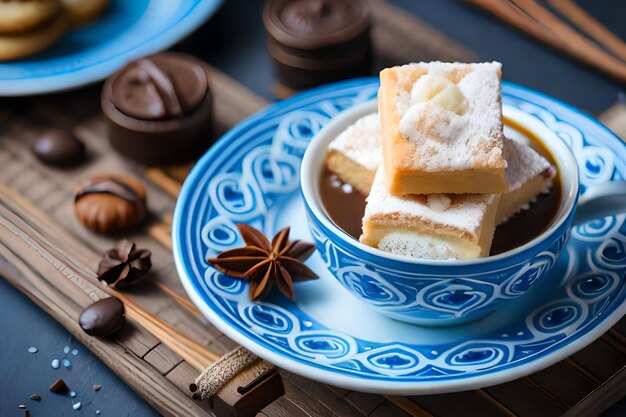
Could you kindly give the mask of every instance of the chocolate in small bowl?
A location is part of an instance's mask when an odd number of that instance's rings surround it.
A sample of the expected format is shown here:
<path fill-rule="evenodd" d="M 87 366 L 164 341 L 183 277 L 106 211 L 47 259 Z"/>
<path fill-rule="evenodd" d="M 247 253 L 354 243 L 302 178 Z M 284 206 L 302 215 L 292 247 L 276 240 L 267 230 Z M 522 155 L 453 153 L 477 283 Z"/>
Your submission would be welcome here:
<path fill-rule="evenodd" d="M 211 135 L 212 97 L 209 84 L 209 72 L 208 65 L 199 59 L 185 54 L 168 52 L 151 56 L 132 62 L 106 80 L 104 85 L 101 98 L 102 109 L 108 121 L 110 143 L 119 152 L 129 158 L 144 164 L 157 165 L 173 164 L 189 160 L 208 145 Z"/>
<path fill-rule="evenodd" d="M 349 78 L 367 75 L 371 72 L 370 8 L 368 0 L 268 0 L 265 6 L 263 20 L 269 36 L 268 41 L 269 52 L 274 61 L 276 73 L 282 91 L 299 90 L 322 84 Z"/>

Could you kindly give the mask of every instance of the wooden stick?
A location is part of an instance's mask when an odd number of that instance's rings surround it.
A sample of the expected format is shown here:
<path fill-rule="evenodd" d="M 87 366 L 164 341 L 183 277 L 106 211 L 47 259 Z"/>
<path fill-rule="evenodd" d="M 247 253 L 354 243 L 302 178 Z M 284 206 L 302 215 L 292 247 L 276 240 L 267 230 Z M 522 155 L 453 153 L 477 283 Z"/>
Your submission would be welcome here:
<path fill-rule="evenodd" d="M 480 7 L 506 22 L 537 38 L 541 37 L 545 41 L 555 46 L 562 43 L 557 36 L 549 30 L 547 31 L 537 22 L 529 18 L 516 7 L 507 1 L 497 0 L 465 0 L 471 4 Z"/>
<path fill-rule="evenodd" d="M 236 417 L 251 416 L 284 394 L 283 384 L 279 373 L 275 371 L 263 378 L 258 377 L 275 367 L 269 363 L 257 357 L 252 363 L 238 373 L 217 391 L 210 401 L 216 415 Z M 116 296 L 124 302 L 127 316 L 136 321 L 174 352 L 199 371 L 203 371 L 213 362 L 217 361 L 220 356 L 182 334 L 168 324 L 147 311 L 123 294 L 116 292 Z M 251 387 L 246 392 L 241 392 L 239 387 Z"/>
<path fill-rule="evenodd" d="M 211 351 L 204 346 L 184 335 L 162 320 L 147 311 L 127 296 L 115 290 L 114 295 L 122 300 L 126 307 L 128 316 L 136 321 L 172 350 L 199 370 L 203 370 L 212 362 L 218 359 L 221 356 Z"/>
<path fill-rule="evenodd" d="M 477 389 L 476 392 L 483 398 L 492 404 L 502 412 L 508 417 L 518 417 L 515 413 L 503 403 L 494 397 L 483 389 Z"/>
<path fill-rule="evenodd" d="M 575 51 L 591 61 L 601 61 L 609 67 L 614 67 L 616 71 L 624 76 L 623 80 L 626 81 L 626 64 L 610 55 L 573 29 L 552 13 L 547 9 L 539 4 L 534 0 L 512 0 L 514 4 L 530 16 L 551 30 L 567 45 L 571 48 L 572 52 Z"/>
<path fill-rule="evenodd" d="M 626 82 L 626 65 L 612 56 L 597 47 L 582 37 L 583 42 L 579 42 L 578 37 L 572 38 L 564 35 L 575 31 L 570 29 L 566 31 L 562 26 L 552 27 L 532 18 L 529 14 L 522 13 L 521 9 L 530 9 L 532 13 L 539 15 L 533 17 L 547 21 L 554 21 L 546 13 L 551 15 L 548 11 L 536 13 L 539 6 L 531 0 L 516 0 L 515 5 L 507 1 L 497 0 L 465 0 L 468 2 L 486 10 L 508 23 L 520 29 L 526 33 L 545 43 L 550 45 L 611 76 L 622 82 Z M 530 5 L 532 2 L 536 7 Z"/>
<path fill-rule="evenodd" d="M 148 168 L 146 171 L 146 176 L 153 182 L 158 185 L 169 194 L 173 197 L 176 198 L 178 195 L 182 186 L 182 184 L 168 176 L 165 171 L 159 168 Z"/>
<path fill-rule="evenodd" d="M 171 250 L 172 248 L 171 230 L 171 226 L 159 221 L 158 221 L 148 226 L 146 233 L 157 241 L 162 245 Z"/>
<path fill-rule="evenodd" d="M 155 281 L 155 284 L 163 291 L 173 298 L 177 303 L 190 312 L 197 315 L 202 315 L 201 311 L 190 301 L 184 297 L 174 291 L 161 282 Z"/>
<path fill-rule="evenodd" d="M 597 416 L 614 404 L 620 399 L 626 396 L 626 366 L 624 366 L 618 372 L 614 374 L 599 387 L 586 396 L 561 417 L 592 417 Z"/>
<path fill-rule="evenodd" d="M 568 404 L 563 400 L 554 395 L 553 393 L 546 389 L 539 383 L 533 378 L 533 375 L 529 375 L 531 376 L 525 377 L 525 381 L 537 391 L 538 391 L 548 398 L 553 402 L 557 404 L 561 407 L 566 410 L 570 408 Z"/>
<path fill-rule="evenodd" d="M 569 357 L 565 359 L 564 358 L 564 362 L 571 367 L 577 371 L 584 377 L 589 381 L 596 385 L 600 385 L 602 383 L 601 382 L 596 376 L 592 374 L 579 364 L 570 357 Z"/>
<path fill-rule="evenodd" d="M 413 417 L 434 417 L 434 416 L 416 403 L 407 397 L 399 396 L 388 395 L 384 397 L 407 413 Z"/>
<path fill-rule="evenodd" d="M 586 33 L 607 49 L 623 60 L 626 60 L 626 43 L 614 34 L 600 22 L 587 13 L 584 9 L 579 6 L 572 0 L 547 0 L 551 5 L 580 29 Z"/>
<path fill-rule="evenodd" d="M 624 339 L 619 333 L 612 329 L 608 329 L 610 330 L 605 333 L 600 338 L 612 347 L 623 355 L 626 355 L 626 343 L 624 343 Z"/>

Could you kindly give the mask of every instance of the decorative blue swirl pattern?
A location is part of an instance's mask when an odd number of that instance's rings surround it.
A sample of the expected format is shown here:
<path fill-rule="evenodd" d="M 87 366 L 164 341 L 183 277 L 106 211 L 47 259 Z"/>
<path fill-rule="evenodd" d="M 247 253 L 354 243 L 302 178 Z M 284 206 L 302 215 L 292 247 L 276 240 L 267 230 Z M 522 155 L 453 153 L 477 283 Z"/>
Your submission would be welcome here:
<path fill-rule="evenodd" d="M 245 221 L 268 232 L 274 232 L 273 222 L 284 198 L 296 192 L 300 157 L 312 135 L 341 110 L 376 96 L 377 84 L 372 80 L 359 80 L 321 89 L 280 105 L 243 125 L 221 141 L 202 159 L 189 178 L 177 207 L 174 232 L 177 262 L 193 289 L 221 322 L 257 345 L 296 364 L 342 376 L 374 381 L 378 384 L 404 382 L 408 384 L 476 378 L 531 363 L 573 343 L 608 318 L 623 314 L 626 295 L 624 280 L 626 273 L 626 216 L 612 217 L 576 227 L 561 257 L 567 268 L 549 274 L 565 274 L 562 286 L 549 301 L 528 313 L 524 322 L 510 324 L 499 331 L 475 338 L 437 344 L 382 343 L 360 339 L 327 327 L 306 314 L 295 304 L 283 299 L 254 304 L 248 300 L 246 284 L 222 275 L 205 264 L 206 256 L 241 243 L 233 222 Z M 343 262 L 345 255 L 338 246 L 321 243 L 319 251 L 330 268 L 341 266 L 340 282 L 374 304 L 395 304 L 419 310 L 427 302 L 430 310 L 434 306 L 444 314 L 461 315 L 480 306 L 486 298 L 513 299 L 527 290 L 542 270 L 552 267 L 564 242 L 562 238 L 531 262 L 517 267 L 515 271 L 502 274 L 503 282 L 484 283 L 478 292 L 471 277 L 433 277 L 418 289 L 408 285 L 402 292 L 385 284 L 385 268 L 371 268 L 371 274 L 367 275 Z M 503 85 L 503 102 L 537 117 L 571 146 L 581 167 L 582 184 L 588 185 L 626 177 L 625 148 L 605 130 L 568 108 L 538 94 L 512 85 Z M 323 235 L 313 229 L 315 239 L 323 240 Z"/>
<path fill-rule="evenodd" d="M 432 268 L 426 267 L 403 270 L 399 268 L 390 268 L 372 263 L 331 240 L 315 220 L 309 218 L 309 225 L 321 256 L 327 267 L 341 284 L 362 300 L 388 316 L 404 321 L 419 323 L 442 320 L 467 320 L 479 317 L 494 311 L 501 306 L 504 301 L 518 297 L 529 291 L 544 273 L 552 268 L 566 240 L 567 235 L 560 237 L 558 233 L 544 244 L 547 248 L 530 258 L 526 256 L 511 266 L 492 265 L 477 272 L 461 276 L 456 268 L 448 275 L 438 270 L 435 275 Z"/>

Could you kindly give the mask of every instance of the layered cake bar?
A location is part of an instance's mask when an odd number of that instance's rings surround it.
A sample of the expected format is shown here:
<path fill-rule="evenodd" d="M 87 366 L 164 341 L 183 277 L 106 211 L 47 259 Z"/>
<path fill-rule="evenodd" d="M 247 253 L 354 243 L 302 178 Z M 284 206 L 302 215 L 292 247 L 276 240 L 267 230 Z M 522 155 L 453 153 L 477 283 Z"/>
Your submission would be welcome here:
<path fill-rule="evenodd" d="M 343 181 L 351 185 L 364 195 L 369 193 L 375 174 L 382 161 L 382 156 L 380 140 L 380 121 L 378 113 L 374 113 L 361 118 L 336 137 L 329 146 L 326 161 L 328 169 L 334 173 Z"/>
<path fill-rule="evenodd" d="M 379 111 L 381 118 L 381 135 L 387 187 L 390 193 L 396 195 L 410 194 L 461 193 L 500 194 L 508 190 L 505 178 L 506 161 L 503 152 L 503 128 L 500 90 L 501 64 L 496 62 L 472 64 L 432 62 L 428 63 L 416 63 L 388 68 L 380 72 Z"/>
<path fill-rule="evenodd" d="M 372 114 L 363 117 L 339 135 L 329 146 L 327 157 L 327 167 L 343 181 L 353 186 L 363 194 L 368 195 L 378 168 L 382 161 L 378 114 Z M 505 177 L 509 191 L 501 195 L 496 216 L 496 224 L 501 224 L 516 213 L 529 207 L 529 203 L 541 193 L 549 190 L 556 171 L 551 163 L 529 146 L 505 137 L 503 141 L 505 158 L 508 164 L 505 173 Z"/>
<path fill-rule="evenodd" d="M 505 138 L 504 142 L 504 153 L 508 164 L 505 175 L 509 191 L 501 196 L 496 215 L 496 224 L 501 224 L 516 213 L 524 209 L 528 209 L 530 204 L 540 193 L 548 191 L 556 174 L 556 170 L 550 162 L 530 147 L 514 140 Z"/>
<path fill-rule="evenodd" d="M 360 241 L 366 244 L 392 253 L 427 259 L 468 259 L 488 256 L 495 227 L 495 218 L 500 195 L 460 194 L 445 195 L 441 194 L 396 196 L 389 193 L 386 181 L 386 174 L 382 165 L 377 172 L 368 198 L 363 221 L 363 232 Z"/>

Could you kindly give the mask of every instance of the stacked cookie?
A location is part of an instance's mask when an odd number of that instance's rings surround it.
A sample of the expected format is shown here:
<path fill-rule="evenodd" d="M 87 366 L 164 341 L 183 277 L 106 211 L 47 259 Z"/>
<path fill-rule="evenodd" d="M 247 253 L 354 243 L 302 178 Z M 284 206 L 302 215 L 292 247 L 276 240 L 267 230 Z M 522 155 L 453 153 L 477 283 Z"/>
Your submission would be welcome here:
<path fill-rule="evenodd" d="M 343 180 L 368 194 L 360 241 L 364 243 L 393 253 L 431 259 L 466 259 L 488 256 L 495 227 L 523 207 L 551 184 L 555 171 L 549 162 L 530 147 L 505 138 L 503 131 L 499 63 L 468 64 L 438 63 L 411 64 L 387 69 L 381 73 L 381 87 L 379 93 L 379 115 L 366 116 L 341 134 L 329 147 L 326 166 Z"/>
<path fill-rule="evenodd" d="M 92 20 L 107 6 L 109 0 L 0 0 L 0 61 L 19 59 L 43 51 L 52 45 L 70 28 L 82 25 Z"/>

